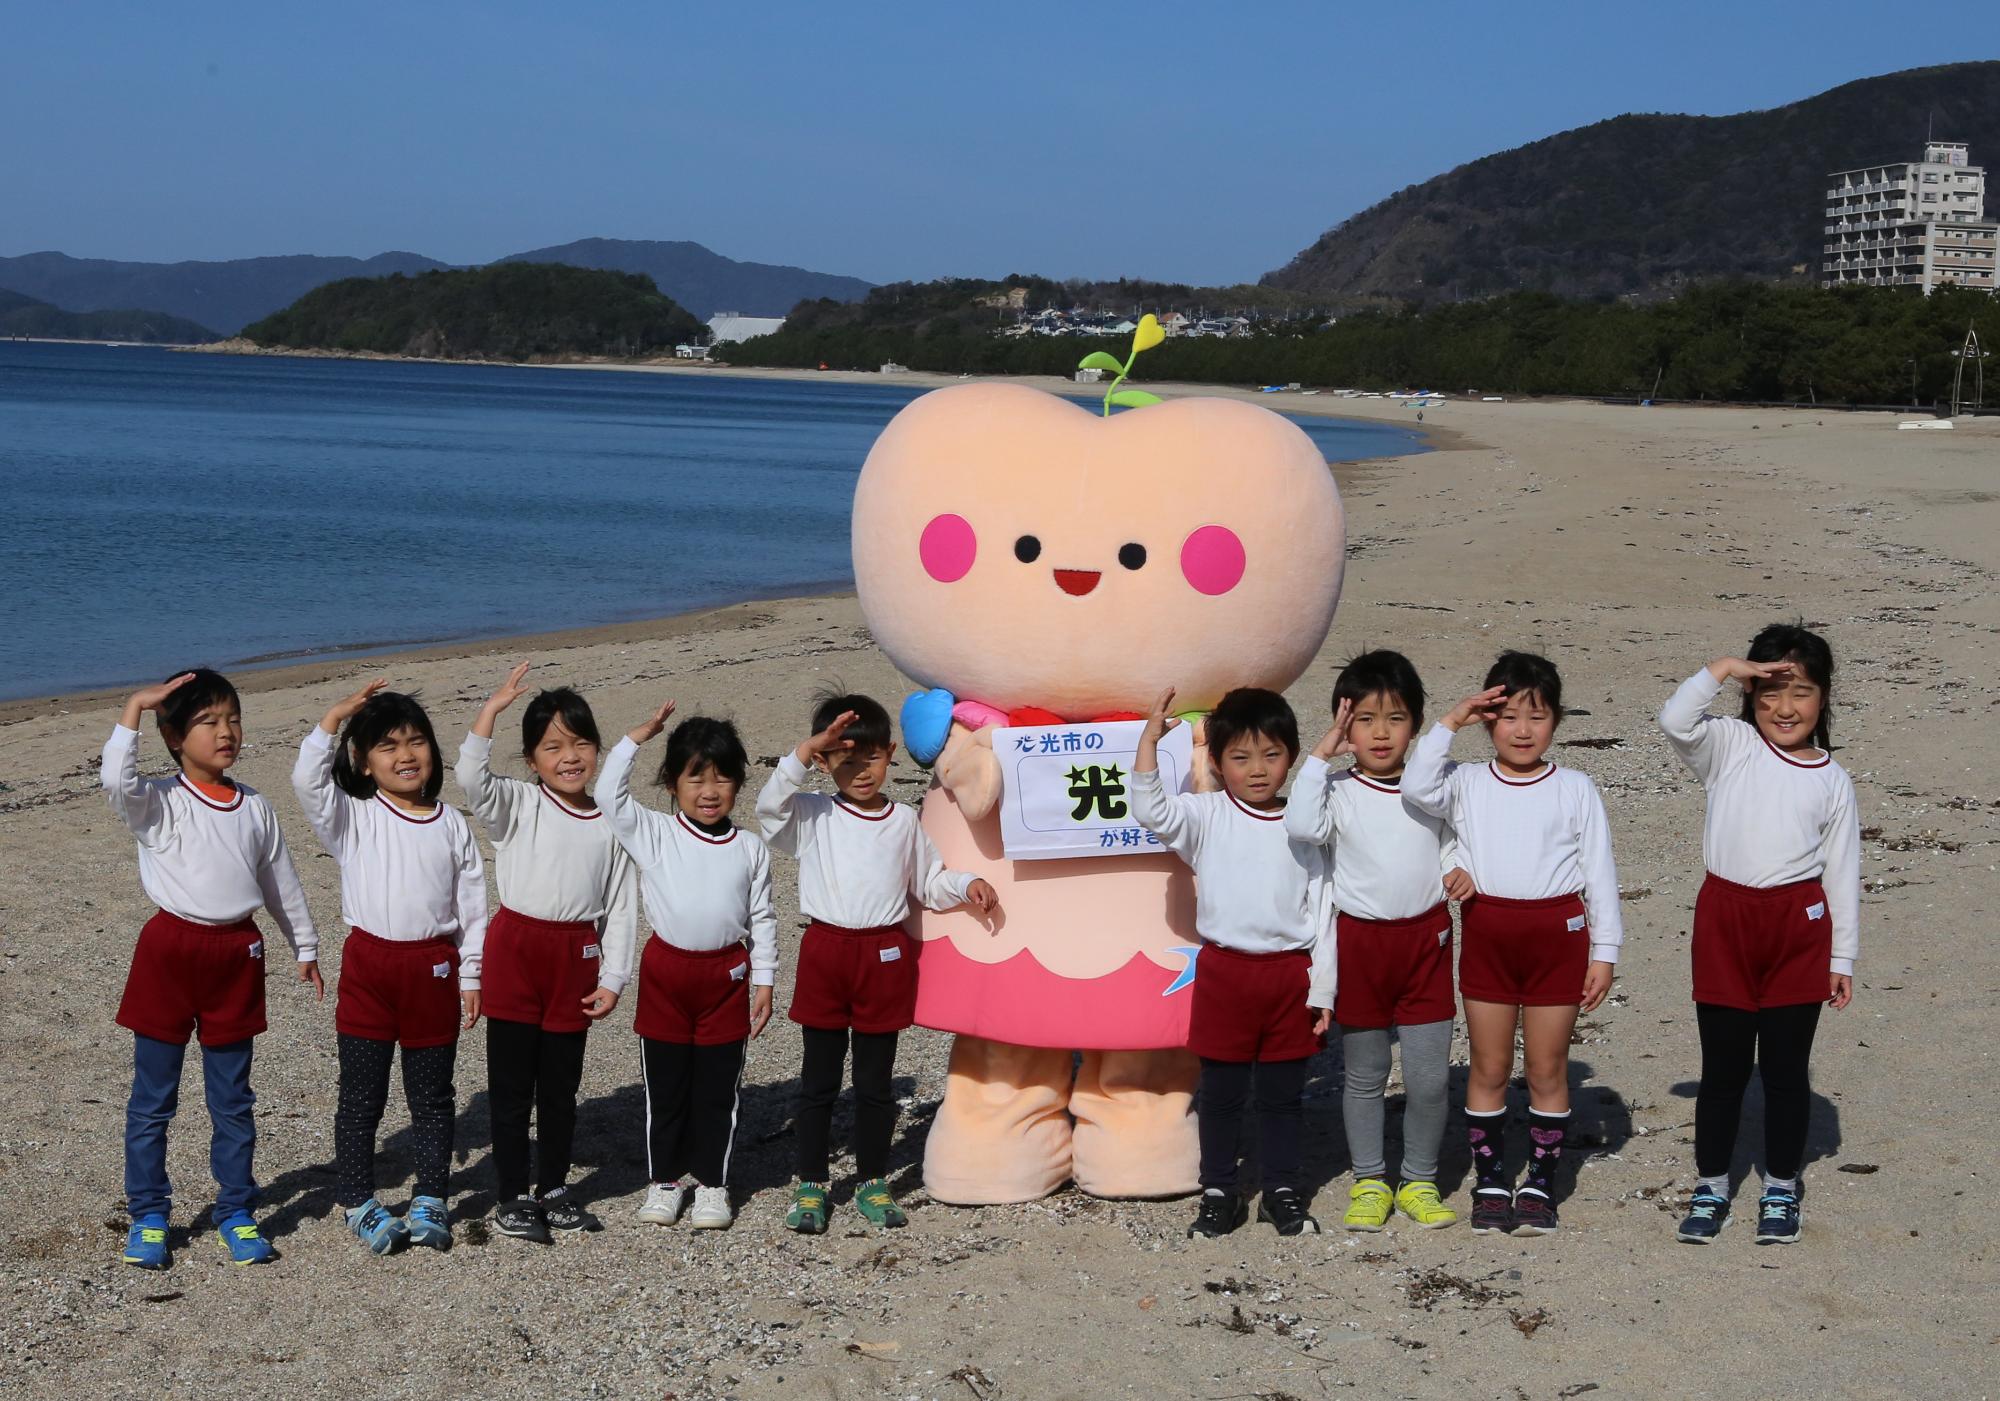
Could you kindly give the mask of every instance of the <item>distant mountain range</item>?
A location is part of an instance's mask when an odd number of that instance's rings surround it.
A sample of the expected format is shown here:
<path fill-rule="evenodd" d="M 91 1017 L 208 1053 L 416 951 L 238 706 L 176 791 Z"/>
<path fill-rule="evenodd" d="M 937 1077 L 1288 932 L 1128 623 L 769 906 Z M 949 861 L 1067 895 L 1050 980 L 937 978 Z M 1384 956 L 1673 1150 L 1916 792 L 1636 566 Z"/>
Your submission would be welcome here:
<path fill-rule="evenodd" d="M 1663 295 L 1696 280 L 1730 277 L 1788 281 L 1813 280 L 1821 257 L 1825 175 L 1831 171 L 1920 158 L 1926 136 L 1969 143 L 1972 161 L 2000 173 L 2000 60 L 1917 69 L 1856 81 L 1788 106 L 1729 116 L 1625 115 L 1486 157 L 1400 192 L 1344 221 L 1263 281 L 1266 286 L 1349 304 L 1381 300 L 1436 302 L 1528 289 L 1581 297 Z M 1988 192 L 1987 218 L 2000 206 L 2000 178 Z"/>
<path fill-rule="evenodd" d="M 73 312 L 21 294 L 0 289 L 0 337 L 24 337 L 58 339 L 170 343 L 201 343 L 219 339 L 216 332 L 201 324 L 155 311 L 118 309 Z"/>
<path fill-rule="evenodd" d="M 230 334 L 293 303 L 306 293 L 335 280 L 424 272 L 452 266 L 412 252 L 388 252 L 366 259 L 302 255 L 209 262 L 148 263 L 72 258 L 57 251 L 0 258 L 0 287 L 74 313 L 143 306 Z M 559 263 L 577 267 L 648 274 L 662 292 L 703 321 L 721 310 L 749 315 L 782 316 L 803 298 L 858 299 L 871 288 L 866 281 L 786 266 L 736 261 L 691 242 L 592 239 L 510 255 L 499 262 Z"/>

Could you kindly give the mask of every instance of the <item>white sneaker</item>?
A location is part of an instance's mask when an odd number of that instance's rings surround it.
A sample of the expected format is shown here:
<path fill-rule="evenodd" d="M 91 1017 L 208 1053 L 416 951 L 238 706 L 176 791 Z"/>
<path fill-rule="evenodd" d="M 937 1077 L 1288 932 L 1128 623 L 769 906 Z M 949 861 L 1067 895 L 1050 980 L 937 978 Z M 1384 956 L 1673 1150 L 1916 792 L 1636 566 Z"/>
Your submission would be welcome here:
<path fill-rule="evenodd" d="M 649 1187 L 645 1203 L 638 1209 L 637 1216 L 641 1222 L 665 1226 L 674 1224 L 680 1217 L 687 1199 L 687 1188 L 679 1183 L 652 1183 Z"/>
<path fill-rule="evenodd" d="M 712 1187 L 697 1185 L 694 1192 L 694 1205 L 688 1217 L 689 1226 L 696 1229 L 725 1229 L 734 1222 L 726 1187 Z"/>

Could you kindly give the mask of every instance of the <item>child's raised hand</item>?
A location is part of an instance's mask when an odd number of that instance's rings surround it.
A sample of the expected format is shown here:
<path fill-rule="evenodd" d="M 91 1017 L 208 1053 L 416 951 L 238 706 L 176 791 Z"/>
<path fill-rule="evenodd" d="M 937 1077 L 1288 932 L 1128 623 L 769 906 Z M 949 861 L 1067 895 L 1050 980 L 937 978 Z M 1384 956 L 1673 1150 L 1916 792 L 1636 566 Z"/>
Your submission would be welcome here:
<path fill-rule="evenodd" d="M 1733 657 L 1721 657 L 1709 662 L 1708 671 L 1719 681 L 1733 680 L 1752 685 L 1759 680 L 1788 676 L 1794 670 L 1792 661 L 1755 662 Z"/>
<path fill-rule="evenodd" d="M 599 1020 L 608 1015 L 617 1005 L 619 998 L 618 993 L 604 986 L 598 986 L 591 994 L 582 999 L 582 1010 L 588 1019 L 594 1021 Z"/>
<path fill-rule="evenodd" d="M 1850 974 L 1832 973 L 1830 977 L 1830 990 L 1827 1002 L 1834 1010 L 1842 1010 L 1851 1003 L 1853 995 L 1853 980 Z"/>
<path fill-rule="evenodd" d="M 859 718 L 855 711 L 845 711 L 833 719 L 825 729 L 802 742 L 797 748 L 796 755 L 801 762 L 809 766 L 819 757 L 826 754 L 851 749 L 854 743 L 843 738 L 845 731 Z"/>
<path fill-rule="evenodd" d="M 316 1001 L 324 1002 L 324 980 L 316 960 L 307 960 L 298 964 L 298 979 L 303 983 L 308 983 L 315 989 Z"/>
<path fill-rule="evenodd" d="M 328 710 L 322 720 L 320 727 L 330 733 L 335 733 L 375 695 L 388 686 L 388 677 L 377 677 L 366 683 L 362 688 L 339 701 Z"/>
<path fill-rule="evenodd" d="M 1612 987 L 1615 967 L 1612 963 L 1599 960 L 1591 962 L 1588 966 L 1580 998 L 1579 1013 L 1588 1013 L 1595 1010 L 1602 1004 Z"/>
<path fill-rule="evenodd" d="M 1168 687 L 1160 693 L 1149 713 L 1141 738 L 1141 743 L 1150 742 L 1157 744 L 1161 737 L 1181 723 L 1180 719 L 1171 713 L 1171 707 L 1176 695 L 1176 688 Z"/>
<path fill-rule="evenodd" d="M 984 878 L 975 878 L 968 884 L 966 902 L 984 916 L 990 916 L 999 908 L 998 894 Z"/>
<path fill-rule="evenodd" d="M 628 737 L 636 744 L 642 745 L 663 731 L 669 718 L 675 713 L 676 705 L 674 701 L 668 700 L 661 704 L 649 719 L 628 732 Z"/>
<path fill-rule="evenodd" d="M 1504 703 L 1507 693 L 1506 686 L 1495 686 L 1465 697 L 1441 720 L 1448 730 L 1456 731 L 1468 724 L 1493 719 Z"/>
<path fill-rule="evenodd" d="M 487 708 L 496 712 L 506 708 L 528 692 L 528 688 L 522 684 L 531 664 L 524 660 L 512 669 L 505 680 L 491 695 L 486 703 Z"/>
<path fill-rule="evenodd" d="M 758 1038 L 772 1019 L 773 1011 L 773 988 L 769 985 L 759 985 L 752 988 L 751 1002 L 750 1033 L 751 1040 Z"/>
<path fill-rule="evenodd" d="M 193 678 L 194 673 L 188 671 L 162 684 L 144 688 L 132 694 L 124 706 L 120 722 L 125 728 L 136 730 L 143 713 L 157 710 L 170 695 Z"/>
<path fill-rule="evenodd" d="M 1352 702 L 1348 699 L 1342 699 L 1336 711 L 1329 729 L 1311 751 L 1312 755 L 1327 763 L 1355 752 L 1350 736 L 1352 717 Z"/>

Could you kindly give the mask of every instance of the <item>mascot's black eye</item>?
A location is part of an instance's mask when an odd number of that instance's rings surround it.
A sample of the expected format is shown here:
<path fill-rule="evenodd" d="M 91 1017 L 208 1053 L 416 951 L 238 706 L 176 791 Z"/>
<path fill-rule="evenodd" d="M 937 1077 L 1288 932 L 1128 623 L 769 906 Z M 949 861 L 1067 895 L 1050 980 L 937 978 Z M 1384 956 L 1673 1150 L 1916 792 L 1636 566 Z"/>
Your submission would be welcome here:
<path fill-rule="evenodd" d="M 1119 549 L 1118 557 L 1120 564 L 1129 570 L 1139 570 L 1147 561 L 1147 551 L 1143 545 L 1135 543 L 1127 543 Z"/>
<path fill-rule="evenodd" d="M 1018 560 L 1024 563 L 1033 563 L 1041 554 L 1041 543 L 1038 538 L 1032 535 L 1023 535 L 1017 539 L 1014 545 L 1014 552 Z"/>

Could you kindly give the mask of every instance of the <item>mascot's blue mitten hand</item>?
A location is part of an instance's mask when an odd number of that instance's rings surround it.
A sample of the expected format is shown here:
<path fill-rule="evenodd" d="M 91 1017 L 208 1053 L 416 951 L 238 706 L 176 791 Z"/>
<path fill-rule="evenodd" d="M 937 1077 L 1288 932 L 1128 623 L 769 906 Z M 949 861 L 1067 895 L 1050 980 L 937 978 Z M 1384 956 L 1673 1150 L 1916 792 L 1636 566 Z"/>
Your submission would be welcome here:
<path fill-rule="evenodd" d="M 901 706 L 900 725 L 907 752 L 923 767 L 929 768 L 941 754 L 949 735 L 956 698 L 945 689 L 934 689 L 910 694 Z"/>

